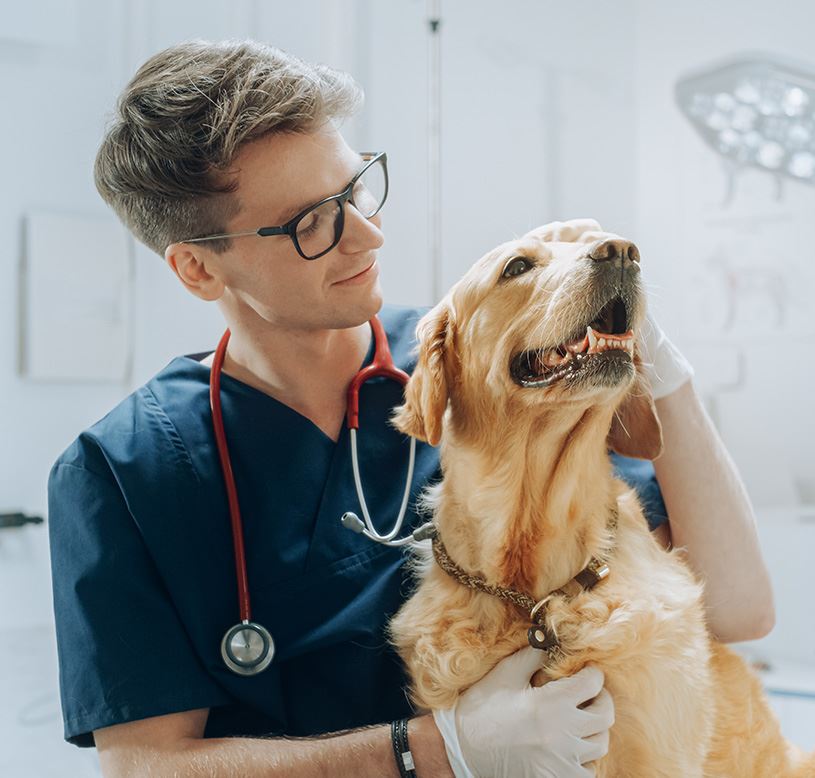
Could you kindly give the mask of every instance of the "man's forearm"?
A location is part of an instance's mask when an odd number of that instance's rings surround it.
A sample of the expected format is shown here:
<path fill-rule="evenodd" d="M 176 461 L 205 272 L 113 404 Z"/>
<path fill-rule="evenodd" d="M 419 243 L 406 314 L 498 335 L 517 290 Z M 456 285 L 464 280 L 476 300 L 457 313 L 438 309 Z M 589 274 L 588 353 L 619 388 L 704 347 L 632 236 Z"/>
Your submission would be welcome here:
<path fill-rule="evenodd" d="M 665 451 L 653 464 L 669 517 L 673 546 L 685 548 L 688 562 L 706 584 L 704 596 L 710 630 L 723 642 L 753 639 L 766 634 L 772 626 L 774 615 L 772 588 L 758 542 L 753 511 L 749 498 L 736 468 L 689 380 L 673 393 L 656 401 L 655 405 L 663 428 Z"/>
<path fill-rule="evenodd" d="M 399 778 L 391 741 L 390 724 L 374 726 L 315 738 L 228 738 L 190 739 L 182 741 L 183 745 L 169 753 L 145 750 L 133 756 L 127 769 L 120 765 L 114 770 L 103 769 L 106 778 L 145 776 L 152 778 L 200 777 L 215 778 L 233 778 L 238 775 L 253 778 L 284 776 L 288 778 L 316 778 L 353 776 L 357 778 Z M 452 778 L 453 774 L 447 759 L 443 740 L 430 714 L 410 719 L 408 726 L 409 745 L 415 761 L 417 778 Z"/>

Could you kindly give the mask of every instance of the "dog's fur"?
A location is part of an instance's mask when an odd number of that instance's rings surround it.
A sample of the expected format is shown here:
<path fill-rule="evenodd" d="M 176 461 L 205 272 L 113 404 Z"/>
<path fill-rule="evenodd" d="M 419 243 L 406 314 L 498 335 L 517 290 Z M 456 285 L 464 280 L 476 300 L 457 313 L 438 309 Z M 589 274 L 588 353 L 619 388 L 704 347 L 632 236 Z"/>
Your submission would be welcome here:
<path fill-rule="evenodd" d="M 701 584 L 677 550 L 666 551 L 651 535 L 635 491 L 613 475 L 607 447 L 627 456 L 654 460 L 662 451 L 661 430 L 635 341 L 634 359 L 618 360 L 616 367 L 585 366 L 579 379 L 561 379 L 547 387 L 522 387 L 511 378 L 509 364 L 519 352 L 554 346 L 587 324 L 607 300 L 621 294 L 636 337 L 645 319 L 645 300 L 635 246 L 586 219 L 547 224 L 486 254 L 417 325 L 418 362 L 392 422 L 400 431 L 441 447 L 442 480 L 421 495 L 453 560 L 467 571 L 539 599 L 566 583 L 594 556 L 608 554 L 611 576 L 570 600 L 557 596 L 549 602 L 547 622 L 558 638 L 566 657 L 543 667 L 532 680 L 535 685 L 573 674 L 589 663 L 601 668 L 616 707 L 608 755 L 595 763 L 597 778 L 815 777 L 815 760 L 784 740 L 758 680 L 740 656 L 711 638 L 704 620 Z M 410 672 L 412 700 L 423 709 L 446 707 L 504 657 L 527 644 L 528 618 L 505 600 L 463 586 L 441 570 L 424 543 L 412 560 L 420 584 L 390 624 L 390 636 Z M 525 256 L 533 267 L 511 278 L 503 275 L 510 260 Z M 617 501 L 620 525 L 612 537 L 606 529 L 610 508 Z M 599 261 L 610 245 L 618 260 Z M 631 260 L 619 261 L 627 246 Z"/>

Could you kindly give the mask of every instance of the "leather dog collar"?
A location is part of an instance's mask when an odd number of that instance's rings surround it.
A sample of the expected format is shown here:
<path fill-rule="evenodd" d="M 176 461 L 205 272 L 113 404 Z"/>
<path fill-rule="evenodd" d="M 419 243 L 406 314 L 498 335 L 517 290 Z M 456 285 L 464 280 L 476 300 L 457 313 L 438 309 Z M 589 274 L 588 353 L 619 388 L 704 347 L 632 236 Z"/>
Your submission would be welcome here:
<path fill-rule="evenodd" d="M 605 560 L 592 556 L 586 567 L 560 588 L 553 591 L 537 602 L 527 594 L 511 588 L 488 583 L 483 577 L 471 575 L 458 566 L 450 557 L 440 537 L 437 526 L 432 527 L 432 546 L 434 557 L 441 568 L 458 582 L 470 588 L 496 596 L 512 603 L 528 616 L 533 625 L 528 629 L 527 637 L 531 646 L 546 652 L 552 660 L 558 658 L 562 653 L 558 639 L 545 623 L 546 610 L 549 600 L 556 596 L 560 595 L 570 599 L 583 591 L 590 589 L 609 575 L 610 569 Z M 616 500 L 607 525 L 611 534 L 616 531 L 618 520 L 618 511 Z"/>

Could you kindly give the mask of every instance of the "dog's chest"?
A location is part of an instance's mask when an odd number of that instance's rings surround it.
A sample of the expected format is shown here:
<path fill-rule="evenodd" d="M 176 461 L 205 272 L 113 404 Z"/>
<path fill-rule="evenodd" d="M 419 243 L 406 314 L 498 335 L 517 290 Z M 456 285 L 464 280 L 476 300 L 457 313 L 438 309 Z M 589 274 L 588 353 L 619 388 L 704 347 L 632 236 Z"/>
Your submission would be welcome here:
<path fill-rule="evenodd" d="M 611 574 L 592 591 L 552 609 L 551 622 L 568 657 L 548 670 L 547 680 L 573 674 L 590 663 L 604 671 L 605 685 L 614 700 L 616 723 L 610 734 L 609 755 L 598 768 L 597 777 L 617 775 L 660 775 L 664 765 L 649 760 L 669 758 L 677 774 L 696 774 L 713 728 L 711 709 L 702 702 L 709 699 L 713 683 L 710 668 L 710 640 L 704 618 L 702 588 L 684 562 L 675 554 L 642 542 L 642 538 L 627 538 L 623 531 L 617 553 L 609 561 Z"/>

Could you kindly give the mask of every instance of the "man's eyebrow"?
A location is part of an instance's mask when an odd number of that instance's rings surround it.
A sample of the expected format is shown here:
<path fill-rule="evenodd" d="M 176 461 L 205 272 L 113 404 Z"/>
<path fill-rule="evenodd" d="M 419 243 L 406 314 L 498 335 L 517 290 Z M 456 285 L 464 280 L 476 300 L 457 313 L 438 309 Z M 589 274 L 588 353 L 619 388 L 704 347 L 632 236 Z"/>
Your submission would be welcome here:
<path fill-rule="evenodd" d="M 309 200 L 309 201 L 302 204 L 294 208 L 288 209 L 279 219 L 275 220 L 281 225 L 285 224 L 296 215 L 311 205 L 318 201 Z"/>
<path fill-rule="evenodd" d="M 322 197 L 318 199 L 311 199 L 298 206 L 286 210 L 283 215 L 279 220 L 279 224 L 282 225 L 286 223 L 291 219 L 302 211 L 325 198 Z M 365 163 L 365 161 L 361 155 L 357 152 L 358 164 L 357 170 L 348 180 L 347 185 L 350 181 L 362 167 Z M 327 195 L 324 197 L 328 197 L 332 195 Z"/>

